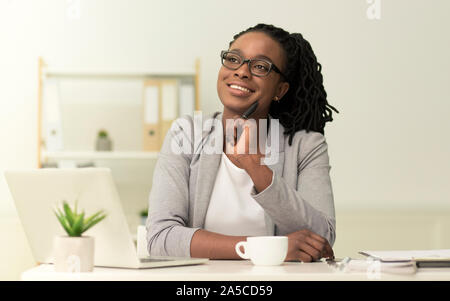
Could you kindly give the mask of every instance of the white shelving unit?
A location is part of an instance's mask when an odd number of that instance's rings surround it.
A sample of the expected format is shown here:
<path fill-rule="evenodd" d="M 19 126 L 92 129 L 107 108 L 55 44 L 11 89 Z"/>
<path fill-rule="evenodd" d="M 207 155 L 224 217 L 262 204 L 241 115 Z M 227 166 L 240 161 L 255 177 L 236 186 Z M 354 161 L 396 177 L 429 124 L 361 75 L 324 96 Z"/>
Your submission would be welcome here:
<path fill-rule="evenodd" d="M 148 152 L 126 151 L 65 151 L 55 152 L 43 151 L 42 155 L 43 159 L 60 160 L 77 160 L 75 159 L 88 160 L 90 159 L 94 160 L 115 159 L 157 159 L 158 155 L 158 152 Z"/>
<path fill-rule="evenodd" d="M 192 70 L 180 70 L 176 71 L 166 70 L 155 70 L 151 72 L 139 71 L 130 72 L 110 71 L 102 71 L 102 72 L 86 70 L 73 70 L 69 72 L 67 71 L 57 69 L 53 69 L 47 68 L 44 74 L 46 78 L 101 78 L 105 79 L 109 78 L 116 79 L 140 79 L 144 78 L 167 77 L 194 77 L 196 74 L 196 72 Z"/>
<path fill-rule="evenodd" d="M 44 82 L 48 79 L 90 79 L 95 80 L 99 79 L 126 80 L 135 79 L 142 80 L 154 78 L 189 78 L 194 79 L 195 99 L 195 110 L 200 110 L 199 91 L 199 61 L 197 58 L 194 68 L 183 68 L 175 70 L 168 69 L 164 70 L 128 70 L 124 71 L 110 70 L 65 70 L 48 67 L 41 56 L 39 59 L 38 110 L 38 126 L 37 130 L 38 146 L 38 168 L 42 167 L 43 163 L 54 162 L 60 160 L 105 160 L 125 159 L 156 160 L 158 156 L 158 152 L 144 151 L 110 151 L 106 152 L 96 151 L 74 151 L 69 149 L 62 151 L 48 151 L 44 145 L 42 129 L 43 127 L 43 89 Z"/>

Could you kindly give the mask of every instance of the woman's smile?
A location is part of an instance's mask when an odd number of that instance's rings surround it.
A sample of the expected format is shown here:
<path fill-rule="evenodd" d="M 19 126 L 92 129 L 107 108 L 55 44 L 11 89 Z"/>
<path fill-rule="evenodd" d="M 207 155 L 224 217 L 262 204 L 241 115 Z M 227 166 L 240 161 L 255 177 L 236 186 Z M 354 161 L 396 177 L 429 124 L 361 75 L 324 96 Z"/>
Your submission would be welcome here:
<path fill-rule="evenodd" d="M 232 82 L 227 84 L 230 94 L 237 97 L 247 97 L 251 95 L 256 91 L 252 89 L 246 84 L 241 83 L 237 82 Z"/>

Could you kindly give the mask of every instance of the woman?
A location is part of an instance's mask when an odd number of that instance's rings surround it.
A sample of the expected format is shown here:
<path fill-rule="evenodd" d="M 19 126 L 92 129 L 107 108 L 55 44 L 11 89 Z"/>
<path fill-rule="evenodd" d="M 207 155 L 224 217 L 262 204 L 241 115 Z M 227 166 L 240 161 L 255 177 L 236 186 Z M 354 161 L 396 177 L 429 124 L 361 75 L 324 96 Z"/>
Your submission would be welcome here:
<path fill-rule="evenodd" d="M 219 97 L 224 107 L 222 114 L 218 112 L 211 117 L 217 122 L 202 127 L 200 143 L 190 138 L 199 134 L 191 117 L 181 118 L 174 123 L 163 144 L 154 173 L 152 189 L 149 200 L 149 213 L 147 224 L 149 254 L 154 255 L 204 257 L 212 259 L 240 259 L 235 250 L 235 244 L 249 236 L 272 235 L 286 235 L 289 243 L 286 260 L 310 262 L 325 257 L 334 257 L 332 246 L 335 240 L 335 219 L 332 189 L 329 174 L 330 169 L 324 132 L 325 123 L 332 120 L 332 110 L 338 111 L 328 104 L 322 81 L 321 68 L 308 42 L 299 34 L 292 34 L 271 25 L 259 24 L 236 35 L 226 51 L 221 52 L 222 67 L 219 72 L 217 87 Z M 220 139 L 215 139 L 223 153 L 207 154 L 203 150 L 204 145 L 211 143 L 218 134 Z M 256 100 L 259 104 L 248 122 L 240 117 Z M 276 152 L 275 161 L 264 165 L 265 155 Z M 258 140 L 256 151 L 250 151 L 251 141 Z M 191 151 L 182 153 L 173 149 L 175 145 Z M 270 132 L 260 126 L 268 119 Z M 272 142 L 270 146 L 263 142 L 264 138 Z"/>

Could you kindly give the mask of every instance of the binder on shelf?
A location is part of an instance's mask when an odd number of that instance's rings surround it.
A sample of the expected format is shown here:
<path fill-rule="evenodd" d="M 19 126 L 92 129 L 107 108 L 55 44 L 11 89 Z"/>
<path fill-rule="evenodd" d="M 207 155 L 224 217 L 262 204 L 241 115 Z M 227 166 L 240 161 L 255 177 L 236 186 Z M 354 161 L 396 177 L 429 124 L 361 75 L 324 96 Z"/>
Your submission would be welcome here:
<path fill-rule="evenodd" d="M 174 120 L 180 116 L 187 115 L 193 116 L 195 105 L 195 87 L 193 83 L 185 79 L 181 80 L 164 78 L 155 78 L 144 82 L 144 118 L 143 137 L 144 141 L 143 146 L 144 151 L 159 151 L 169 130 Z"/>
<path fill-rule="evenodd" d="M 178 94 L 177 92 L 178 84 L 176 80 L 162 80 L 161 83 L 161 118 L 161 143 L 161 147 L 165 137 L 171 126 L 173 121 L 177 118 L 178 112 Z"/>
<path fill-rule="evenodd" d="M 161 140 L 160 113 L 160 82 L 155 80 L 149 80 L 144 82 L 144 114 L 143 119 L 144 123 L 143 128 L 143 147 L 144 151 L 159 151 L 161 146 Z"/>
<path fill-rule="evenodd" d="M 61 108 L 59 86 L 57 81 L 46 81 L 43 91 L 43 112 L 45 123 L 44 121 L 43 128 L 44 136 L 46 148 L 49 151 L 59 151 L 63 149 L 62 127 Z"/>
<path fill-rule="evenodd" d="M 195 93 L 194 84 L 183 83 L 180 85 L 179 94 L 179 116 L 188 115 L 193 116 L 195 105 Z"/>

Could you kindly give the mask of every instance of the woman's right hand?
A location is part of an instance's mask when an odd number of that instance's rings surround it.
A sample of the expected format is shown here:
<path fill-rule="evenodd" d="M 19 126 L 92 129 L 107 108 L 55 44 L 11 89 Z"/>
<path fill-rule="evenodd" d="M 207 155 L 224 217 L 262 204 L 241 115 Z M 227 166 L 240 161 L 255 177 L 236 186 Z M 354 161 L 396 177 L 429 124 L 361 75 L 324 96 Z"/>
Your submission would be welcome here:
<path fill-rule="evenodd" d="M 326 239 L 311 231 L 306 229 L 304 229 L 292 233 L 287 235 L 288 239 L 288 253 L 285 261 L 297 261 L 308 262 L 320 260 L 322 258 L 327 258 L 334 259 L 334 253 L 329 243 Z"/>

